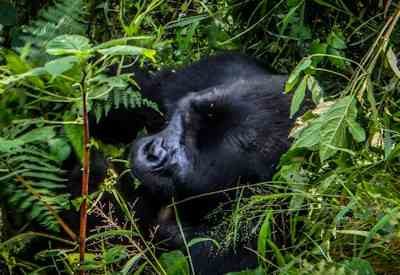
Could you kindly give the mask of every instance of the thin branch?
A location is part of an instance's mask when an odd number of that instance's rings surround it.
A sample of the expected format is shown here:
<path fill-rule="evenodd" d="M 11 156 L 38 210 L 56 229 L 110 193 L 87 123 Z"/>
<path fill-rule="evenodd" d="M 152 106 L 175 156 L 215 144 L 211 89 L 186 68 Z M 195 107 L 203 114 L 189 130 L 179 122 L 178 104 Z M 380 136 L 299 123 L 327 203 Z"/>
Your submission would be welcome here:
<path fill-rule="evenodd" d="M 73 241 L 77 241 L 77 237 L 76 235 L 71 229 L 57 213 L 51 205 L 44 200 L 43 200 L 41 195 L 32 188 L 30 183 L 27 181 L 21 176 L 16 176 L 16 181 L 21 183 L 24 187 L 28 189 L 29 192 L 35 196 L 38 200 L 44 204 L 44 205 L 48 210 L 55 218 L 57 222 L 66 233 Z"/>
<path fill-rule="evenodd" d="M 83 121 L 83 142 L 84 146 L 83 151 L 83 167 L 81 188 L 81 195 L 83 199 L 82 203 L 80 207 L 80 220 L 79 243 L 80 265 L 80 269 L 79 274 L 84 275 L 85 273 L 82 267 L 83 262 L 84 264 L 86 245 L 87 223 L 88 194 L 89 180 L 90 155 L 89 140 L 88 110 L 87 112 L 87 89 L 85 84 L 87 77 L 85 74 L 82 79 L 81 88 L 82 92 L 83 114 L 82 113 Z"/>

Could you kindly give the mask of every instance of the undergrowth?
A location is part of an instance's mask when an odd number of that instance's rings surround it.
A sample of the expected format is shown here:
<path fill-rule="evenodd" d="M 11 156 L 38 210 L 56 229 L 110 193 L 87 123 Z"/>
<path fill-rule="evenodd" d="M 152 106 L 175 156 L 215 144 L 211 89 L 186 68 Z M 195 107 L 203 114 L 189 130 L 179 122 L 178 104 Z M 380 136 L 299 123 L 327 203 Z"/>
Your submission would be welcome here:
<path fill-rule="evenodd" d="M 69 195 L 63 192 L 64 173 L 60 168 L 63 161 L 73 154 L 82 156 L 82 89 L 88 92 L 88 104 L 99 120 L 113 108 L 158 107 L 141 97 L 131 76 L 125 74 L 107 75 L 107 67 L 132 63 L 154 70 L 166 66 L 182 66 L 209 54 L 228 50 L 241 51 L 259 58 L 272 70 L 290 74 L 284 91 L 293 94 L 290 113 L 293 117 L 302 112 L 291 131 L 292 147 L 282 158 L 278 171 L 271 182 L 257 184 L 252 198 L 239 198 L 216 231 L 224 246 L 233 246 L 251 236 L 258 235 L 257 251 L 260 267 L 242 274 L 400 274 L 400 185 L 399 180 L 400 134 L 398 45 L 400 8 L 395 1 L 285 0 L 237 1 L 170 1 L 164 0 L 112 1 L 43 0 L 39 11 L 29 8 L 29 1 L 5 1 L 0 4 L 0 99 L 0 273 L 44 274 L 55 267 L 60 273 L 73 274 L 79 263 L 76 242 L 58 238 L 58 231 L 69 231 L 61 217 L 64 210 L 76 207 L 81 202 L 69 200 Z M 137 274 L 149 272 L 160 274 L 190 274 L 190 263 L 181 251 L 167 252 L 157 259 L 153 252 L 155 245 L 142 239 L 128 206 L 111 183 L 114 175 L 110 170 L 110 179 L 100 191 L 93 195 L 93 202 L 106 193 L 113 195 L 126 216 L 123 221 L 116 221 L 110 206 L 94 203 L 91 211 L 104 219 L 108 226 L 89 235 L 85 269 L 94 274 Z M 29 259 L 18 256 L 36 240 L 49 243 L 50 248 Z M 53 233 L 24 232 L 32 221 L 37 222 Z M 15 208 L 18 216 L 11 222 L 5 210 Z M 51 243 L 65 243 L 69 248 L 57 249 Z M 112 244 L 114 238 L 125 239 L 122 245 Z M 109 148 L 93 141 L 105 151 Z M 41 258 L 51 259 L 43 264 Z"/>

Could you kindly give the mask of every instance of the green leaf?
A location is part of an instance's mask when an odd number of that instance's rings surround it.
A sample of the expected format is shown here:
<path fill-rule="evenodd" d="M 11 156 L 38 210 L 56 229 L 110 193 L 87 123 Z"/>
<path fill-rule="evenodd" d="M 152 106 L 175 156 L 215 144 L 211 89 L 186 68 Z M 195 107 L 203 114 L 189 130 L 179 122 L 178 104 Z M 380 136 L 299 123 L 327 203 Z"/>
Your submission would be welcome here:
<path fill-rule="evenodd" d="M 124 259 L 128 256 L 128 253 L 125 247 L 117 245 L 111 248 L 104 252 L 103 257 L 105 264 L 110 264 L 118 262 Z"/>
<path fill-rule="evenodd" d="M 319 104 L 322 100 L 323 91 L 322 88 L 317 81 L 314 76 L 310 75 L 308 75 L 307 82 L 307 88 L 311 91 L 313 103 L 314 102 L 316 105 Z"/>
<path fill-rule="evenodd" d="M 324 121 L 321 127 L 320 139 L 320 155 L 321 161 L 326 160 L 331 157 L 337 152 L 338 148 L 346 147 L 347 139 L 346 135 L 347 131 L 347 121 L 354 120 L 357 113 L 355 102 L 353 96 L 347 96 L 340 99 L 323 115 Z"/>
<path fill-rule="evenodd" d="M 189 266 L 186 258 L 182 252 L 178 250 L 177 250 L 166 253 L 163 253 L 159 259 L 159 261 L 161 265 L 164 269 L 168 275 L 188 275 L 190 274 L 189 270 Z"/>
<path fill-rule="evenodd" d="M 390 67 L 395 75 L 396 75 L 396 77 L 400 79 L 400 71 L 397 65 L 398 63 L 397 57 L 393 51 L 392 47 L 389 47 L 388 51 L 387 49 L 386 57 Z"/>
<path fill-rule="evenodd" d="M 1 137 L 0 138 L 0 152 L 5 153 L 11 153 L 17 148 L 23 145 L 25 143 L 18 139 L 12 140 L 8 140 Z"/>
<path fill-rule="evenodd" d="M 302 131 L 297 139 L 293 145 L 293 147 L 297 147 L 298 148 L 302 147 L 311 149 L 314 146 L 320 143 L 320 132 L 323 121 L 324 120 L 320 117 L 310 122 L 310 125 Z"/>
<path fill-rule="evenodd" d="M 61 138 L 51 138 L 53 139 L 49 139 L 48 142 L 50 149 L 50 153 L 60 162 L 64 161 L 69 156 L 71 152 L 71 148 L 67 141 L 65 139 Z"/>
<path fill-rule="evenodd" d="M 135 56 L 142 55 L 151 59 L 154 59 L 156 52 L 155 50 L 140 47 L 125 45 L 118 45 L 120 46 L 109 47 L 111 48 L 102 49 L 98 50 L 98 52 L 104 55 L 114 56 L 119 55 L 130 55 Z"/>
<path fill-rule="evenodd" d="M 286 262 L 284 257 L 281 252 L 279 248 L 272 240 L 268 239 L 266 241 L 267 243 L 271 248 L 276 259 L 276 261 L 279 267 L 284 268 L 282 267 L 286 266 Z"/>
<path fill-rule="evenodd" d="M 21 74 L 26 72 L 30 70 L 31 68 L 28 63 L 23 60 L 15 53 L 13 51 L 7 50 L 2 49 L 1 52 L 4 57 L 5 57 L 7 66 L 10 71 L 16 74 Z"/>
<path fill-rule="evenodd" d="M 294 115 L 300 108 L 302 102 L 303 102 L 307 85 L 307 76 L 305 76 L 297 87 L 294 93 L 291 104 L 290 111 L 290 117 L 291 119 Z"/>
<path fill-rule="evenodd" d="M 294 87 L 298 80 L 298 78 L 301 72 L 309 68 L 312 63 L 312 60 L 309 58 L 305 58 L 300 62 L 292 72 L 289 77 L 285 85 L 285 92 L 287 92 L 291 91 Z"/>
<path fill-rule="evenodd" d="M 359 123 L 354 120 L 348 120 L 347 122 L 348 124 L 348 128 L 350 132 L 353 137 L 357 142 L 361 142 L 365 140 L 366 139 L 366 135 L 365 131 L 361 126 Z"/>
<path fill-rule="evenodd" d="M 46 141 L 49 139 L 50 139 L 55 136 L 54 127 L 45 127 L 41 128 L 37 128 L 17 138 L 20 140 L 24 143 L 29 143 L 37 141 Z"/>
<path fill-rule="evenodd" d="M 326 54 L 328 45 L 327 43 L 321 43 L 319 39 L 317 39 L 313 41 L 310 46 L 310 54 Z M 313 66 L 317 66 L 324 58 L 324 56 L 312 56 Z"/>
<path fill-rule="evenodd" d="M 89 39 L 83 36 L 77 35 L 61 35 L 48 42 L 46 49 L 46 52 L 51 55 L 76 55 L 85 56 L 89 55 L 91 49 L 91 45 Z"/>
<path fill-rule="evenodd" d="M 302 6 L 302 1 L 295 6 L 291 8 L 290 9 L 278 25 L 280 25 L 279 29 L 279 33 L 282 34 L 284 33 L 289 23 L 293 23 L 296 19 L 297 14 L 296 12 L 298 8 Z"/>
<path fill-rule="evenodd" d="M 343 33 L 341 31 L 335 30 L 330 33 L 327 39 L 327 43 L 328 43 L 330 47 L 340 50 L 342 50 L 346 48 L 347 47 Z"/>
<path fill-rule="evenodd" d="M 328 46 L 327 53 L 336 57 L 329 56 L 328 59 L 330 63 L 334 65 L 338 68 L 340 69 L 344 69 L 346 66 L 346 61 L 345 61 L 343 52 L 334 48 Z"/>
<path fill-rule="evenodd" d="M 83 129 L 82 125 L 70 124 L 64 124 L 64 127 L 65 133 L 73 148 L 77 156 L 80 160 L 82 160 L 83 154 Z M 67 113 L 64 117 L 65 122 L 66 121 L 71 120 L 67 118 L 72 117 L 68 114 Z"/>
<path fill-rule="evenodd" d="M 154 38 L 151 36 L 130 36 L 132 37 L 127 37 L 115 39 L 110 40 L 93 47 L 93 50 L 98 50 L 108 48 L 115 46 L 122 45 L 126 45 L 128 41 L 134 40 L 138 40 L 142 41 L 145 40 L 150 41 Z"/>
<path fill-rule="evenodd" d="M 345 268 L 347 272 L 345 273 L 347 274 L 351 274 L 370 275 L 375 275 L 375 273 L 371 265 L 367 260 L 359 258 L 352 258 L 354 259 L 344 261 L 342 264 Z"/>
<path fill-rule="evenodd" d="M 304 41 L 312 38 L 312 33 L 310 28 L 302 23 L 297 23 L 299 24 L 292 24 L 291 27 L 290 35 Z"/>
<path fill-rule="evenodd" d="M 56 59 L 46 63 L 43 68 L 50 74 L 54 76 L 58 76 L 71 69 L 75 64 L 79 62 L 78 58 L 74 56 L 67 56 L 62 58 Z"/>
<path fill-rule="evenodd" d="M 270 209 L 266 211 L 265 217 L 263 223 L 262 223 L 258 238 L 257 247 L 258 255 L 262 256 L 260 257 L 265 257 L 266 253 L 266 242 L 269 238 L 270 240 L 271 230 L 271 226 L 272 212 Z"/>

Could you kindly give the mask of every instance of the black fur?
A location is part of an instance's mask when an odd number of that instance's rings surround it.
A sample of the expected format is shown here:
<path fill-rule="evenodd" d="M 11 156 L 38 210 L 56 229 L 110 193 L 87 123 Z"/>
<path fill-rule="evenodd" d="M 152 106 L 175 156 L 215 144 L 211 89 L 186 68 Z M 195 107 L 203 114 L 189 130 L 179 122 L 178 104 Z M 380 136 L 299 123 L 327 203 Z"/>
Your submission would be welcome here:
<path fill-rule="evenodd" d="M 282 93 L 286 76 L 270 74 L 253 59 L 237 54 L 225 54 L 208 58 L 176 71 L 164 71 L 155 75 L 142 84 L 142 91 L 144 95 L 157 102 L 166 113 L 168 122 L 162 131 L 156 134 L 138 139 L 132 144 L 131 157 L 132 173 L 141 180 L 143 198 L 151 203 L 158 201 L 157 207 L 167 205 L 171 200 L 180 201 L 190 197 L 234 187 L 240 178 L 240 183 L 256 182 L 270 180 L 281 155 L 288 147 L 287 137 L 291 122 L 289 118 L 289 98 Z M 214 255 L 211 250 L 211 243 L 202 243 L 191 248 L 191 253 L 197 274 L 220 274 L 230 271 L 237 271 L 256 264 L 256 256 L 241 248 L 237 252 L 229 251 Z M 212 224 L 203 217 L 223 202 L 232 199 L 232 194 L 221 192 L 215 195 L 203 196 L 199 199 L 193 199 L 178 205 L 178 212 L 185 231 L 186 239 L 206 235 Z M 159 233 L 161 238 L 170 238 L 169 248 L 182 247 L 182 240 L 173 218 L 159 218 L 155 215 L 152 222 L 160 225 Z"/>
<path fill-rule="evenodd" d="M 135 74 L 143 96 L 156 102 L 165 113 L 167 122 L 162 128 L 162 119 L 151 112 L 123 109 L 111 111 L 109 116 L 96 125 L 92 120 L 91 132 L 97 137 L 111 143 L 133 141 L 144 122 L 150 120 L 154 123 L 151 135 L 137 139 L 133 142 L 130 155 L 131 171 L 142 183 L 138 190 L 133 190 L 129 180 L 121 181 L 119 188 L 131 202 L 137 199 L 135 213 L 144 231 L 159 224 L 158 239 L 167 239 L 166 245 L 168 249 L 183 248 L 183 243 L 174 216 L 165 214 L 172 211 L 165 211 L 165 207 L 173 201 L 181 201 L 193 196 L 202 195 L 201 198 L 191 199 L 177 205 L 177 210 L 187 239 L 205 236 L 215 224 L 204 217 L 221 204 L 234 198 L 234 192 L 218 192 L 237 185 L 270 180 L 281 155 L 288 147 L 287 137 L 291 122 L 289 118 L 289 98 L 283 94 L 283 87 L 287 76 L 271 74 L 251 58 L 238 54 L 224 54 L 207 58 L 182 69 L 161 71 L 153 75 Z M 215 252 L 210 241 L 193 246 L 190 250 L 196 274 L 221 274 L 253 267 L 257 264 L 256 255 L 243 247 L 233 250 Z M 94 165 L 91 169 L 94 181 L 98 182 L 105 176 L 104 170 L 107 165 L 100 155 L 95 155 Z M 79 182 L 80 173 L 75 171 L 72 181 Z M 217 192 L 211 195 L 203 195 L 211 192 Z"/>

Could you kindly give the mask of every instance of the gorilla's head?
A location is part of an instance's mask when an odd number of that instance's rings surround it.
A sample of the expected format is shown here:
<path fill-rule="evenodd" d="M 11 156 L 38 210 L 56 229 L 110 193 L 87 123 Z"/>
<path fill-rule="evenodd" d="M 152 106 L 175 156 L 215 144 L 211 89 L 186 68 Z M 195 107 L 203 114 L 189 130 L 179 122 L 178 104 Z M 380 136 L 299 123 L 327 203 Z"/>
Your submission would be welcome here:
<path fill-rule="evenodd" d="M 136 140 L 133 145 L 131 153 L 132 171 L 135 176 L 139 178 L 145 188 L 159 197 L 168 199 L 174 196 L 178 199 L 228 188 L 233 186 L 239 178 L 249 181 L 268 180 L 271 176 L 282 152 L 287 148 L 287 136 L 290 123 L 288 116 L 288 98 L 282 93 L 285 77 L 266 75 L 243 80 L 239 79 L 231 83 L 212 87 L 195 93 L 191 93 L 180 99 L 169 109 L 167 126 L 159 133 Z"/>

